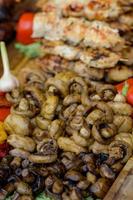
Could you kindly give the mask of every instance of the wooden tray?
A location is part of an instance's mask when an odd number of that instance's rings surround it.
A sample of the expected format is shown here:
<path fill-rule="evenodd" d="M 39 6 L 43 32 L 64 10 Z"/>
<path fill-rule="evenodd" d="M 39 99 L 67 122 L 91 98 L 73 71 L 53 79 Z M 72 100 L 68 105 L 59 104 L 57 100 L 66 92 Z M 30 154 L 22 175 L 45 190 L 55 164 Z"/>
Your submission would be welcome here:
<path fill-rule="evenodd" d="M 120 173 L 118 177 L 115 181 L 113 185 L 112 186 L 104 199 L 105 200 L 133 200 L 133 156 L 127 163 L 123 169 Z"/>

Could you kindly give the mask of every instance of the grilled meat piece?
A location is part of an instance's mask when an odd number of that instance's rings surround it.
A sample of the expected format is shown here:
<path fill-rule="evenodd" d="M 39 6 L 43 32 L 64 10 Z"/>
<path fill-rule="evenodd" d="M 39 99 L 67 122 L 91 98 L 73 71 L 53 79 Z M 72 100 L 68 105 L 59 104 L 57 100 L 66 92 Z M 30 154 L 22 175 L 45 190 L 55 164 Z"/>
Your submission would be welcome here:
<path fill-rule="evenodd" d="M 94 21 L 90 22 L 84 19 L 72 18 L 73 17 L 67 18 L 61 18 L 56 15 L 58 14 L 48 13 L 43 12 L 35 15 L 34 19 L 33 28 L 33 32 L 32 37 L 35 38 L 45 38 L 46 40 L 53 41 L 63 41 L 68 44 L 71 44 L 72 46 L 76 46 L 78 45 L 82 47 L 90 47 L 93 49 L 97 49 L 103 48 L 117 50 L 117 51 L 123 49 L 123 45 L 125 44 L 124 38 L 120 37 L 118 30 L 111 27 L 108 23 L 100 21 Z"/>

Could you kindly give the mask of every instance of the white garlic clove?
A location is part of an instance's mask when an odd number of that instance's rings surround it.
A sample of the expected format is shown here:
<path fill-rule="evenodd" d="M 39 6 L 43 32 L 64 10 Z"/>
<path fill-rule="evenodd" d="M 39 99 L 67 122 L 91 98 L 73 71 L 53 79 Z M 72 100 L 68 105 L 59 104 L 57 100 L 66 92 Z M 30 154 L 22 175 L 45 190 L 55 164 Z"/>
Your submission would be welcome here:
<path fill-rule="evenodd" d="M 7 74 L 9 75 L 3 75 L 1 79 L 0 80 L 0 91 L 3 92 L 8 92 L 15 88 L 19 86 L 19 82 L 16 77 L 15 77 L 11 74 Z"/>
<path fill-rule="evenodd" d="M 19 86 L 19 82 L 17 78 L 13 75 L 11 73 L 9 63 L 7 52 L 6 47 L 4 42 L 0 42 L 1 53 L 3 66 L 3 71 L 4 71 L 3 75 L 0 80 L 0 91 L 4 92 L 8 92 L 15 88 Z"/>

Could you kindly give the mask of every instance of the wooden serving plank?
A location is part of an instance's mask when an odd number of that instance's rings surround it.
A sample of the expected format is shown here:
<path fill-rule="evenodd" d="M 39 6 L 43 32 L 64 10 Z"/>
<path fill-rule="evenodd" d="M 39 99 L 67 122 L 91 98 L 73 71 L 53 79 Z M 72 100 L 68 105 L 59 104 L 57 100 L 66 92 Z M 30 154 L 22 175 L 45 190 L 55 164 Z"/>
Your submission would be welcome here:
<path fill-rule="evenodd" d="M 133 157 L 131 157 L 125 166 L 122 170 L 112 186 L 104 199 L 105 200 L 133 200 Z"/>

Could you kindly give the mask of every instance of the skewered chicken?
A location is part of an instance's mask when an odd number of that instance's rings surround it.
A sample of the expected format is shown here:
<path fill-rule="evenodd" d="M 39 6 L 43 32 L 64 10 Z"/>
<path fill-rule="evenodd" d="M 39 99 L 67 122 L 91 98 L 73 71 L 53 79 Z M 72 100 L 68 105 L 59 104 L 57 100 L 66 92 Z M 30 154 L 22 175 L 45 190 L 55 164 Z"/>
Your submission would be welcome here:
<path fill-rule="evenodd" d="M 118 50 L 122 49 L 125 42 L 120 36 L 117 29 L 113 29 L 110 25 L 104 22 L 98 21 L 89 22 L 84 19 L 71 18 L 61 19 L 56 16 L 56 17 L 51 14 L 39 13 L 37 13 L 34 18 L 33 27 L 33 32 L 32 37 L 35 38 L 45 38 L 46 40 L 53 41 L 63 41 L 68 43 L 72 45 L 72 46 L 79 45 L 83 47 L 100 48 L 112 48 L 116 50 Z M 117 44 L 117 49 L 116 47 Z"/>
<path fill-rule="evenodd" d="M 61 0 L 56 0 L 52 1 L 48 1 L 44 6 L 42 10 L 46 12 L 50 10 L 58 11 L 58 14 L 66 17 L 70 16 L 79 17 L 83 17 L 88 19 L 89 20 L 96 20 L 94 19 L 101 20 L 105 20 L 105 21 L 117 19 L 120 15 L 121 14 L 128 10 L 131 10 L 130 4 L 131 6 L 132 2 L 133 1 L 129 2 L 129 0 L 126 4 L 124 1 L 118 0 L 94 0 L 96 1 L 88 0 L 67 0 L 69 1 Z"/>
<path fill-rule="evenodd" d="M 132 66 L 130 67 L 128 67 L 123 65 L 121 66 L 116 66 L 116 67 L 109 70 L 107 74 L 106 80 L 108 80 L 110 82 L 121 82 L 128 79 L 128 78 L 133 77 L 133 70 Z"/>
<path fill-rule="evenodd" d="M 79 60 L 90 67 L 99 68 L 103 69 L 104 68 L 109 68 L 113 67 L 121 60 L 121 56 L 119 53 L 115 53 L 111 52 L 108 50 L 102 49 L 98 50 L 94 50 L 90 48 L 83 50 L 82 48 L 74 47 L 65 44 L 60 42 L 48 42 L 44 40 L 43 50 L 44 54 L 53 55 L 59 56 L 69 61 L 75 61 Z"/>
<path fill-rule="evenodd" d="M 108 68 L 113 62 L 111 64 L 111 54 L 109 54 L 110 57 L 103 58 L 104 57 L 99 58 L 95 60 L 91 60 L 89 64 L 90 65 L 86 64 L 85 63 L 84 59 L 81 63 L 81 61 L 74 60 L 69 61 L 60 57 L 60 56 L 51 55 L 51 53 L 49 49 L 49 54 L 37 60 L 37 62 L 40 68 L 47 74 L 52 76 L 53 75 L 57 73 L 62 71 L 66 71 L 68 69 L 73 71 L 77 73 L 81 76 L 89 80 L 99 81 L 103 81 L 111 83 L 115 82 L 119 82 L 127 79 L 133 76 L 133 70 L 131 66 L 121 65 L 117 65 L 112 68 Z M 108 60 L 106 64 L 106 62 L 101 63 L 100 60 L 105 61 L 106 59 Z M 96 51 L 92 50 L 93 54 L 98 53 L 98 51 Z M 45 48 L 44 51 L 47 52 L 47 48 Z M 106 52 L 107 54 L 107 51 L 103 50 L 104 54 Z M 92 67 L 90 66 L 94 64 L 95 64 L 94 67 Z M 54 49 L 50 48 L 52 52 Z M 114 61 L 113 58 L 112 56 L 112 61 Z M 91 49 L 88 50 L 91 52 Z M 21 79 L 23 78 L 21 75 Z M 57 52 L 54 53 L 57 54 Z M 131 60 L 128 61 L 131 62 Z M 24 69 L 25 71 L 27 70 L 25 69 Z M 108 63 L 109 61 L 109 65 Z"/>

